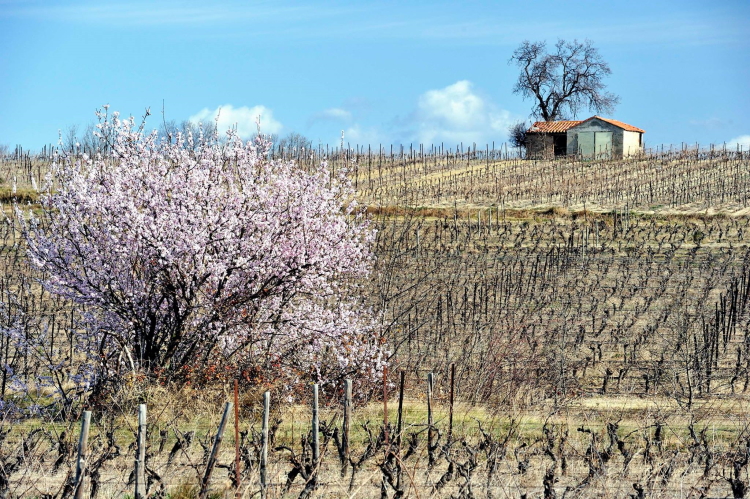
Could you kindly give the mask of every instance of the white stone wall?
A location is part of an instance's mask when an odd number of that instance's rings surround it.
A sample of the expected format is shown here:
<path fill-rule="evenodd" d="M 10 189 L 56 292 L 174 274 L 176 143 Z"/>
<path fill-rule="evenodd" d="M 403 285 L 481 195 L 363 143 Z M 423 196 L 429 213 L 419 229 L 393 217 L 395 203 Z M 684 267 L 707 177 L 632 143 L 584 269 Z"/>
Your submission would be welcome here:
<path fill-rule="evenodd" d="M 623 151 L 623 157 L 633 156 L 638 154 L 642 151 L 641 134 L 640 132 L 627 131 L 623 131 L 623 139 L 622 143 Z"/>

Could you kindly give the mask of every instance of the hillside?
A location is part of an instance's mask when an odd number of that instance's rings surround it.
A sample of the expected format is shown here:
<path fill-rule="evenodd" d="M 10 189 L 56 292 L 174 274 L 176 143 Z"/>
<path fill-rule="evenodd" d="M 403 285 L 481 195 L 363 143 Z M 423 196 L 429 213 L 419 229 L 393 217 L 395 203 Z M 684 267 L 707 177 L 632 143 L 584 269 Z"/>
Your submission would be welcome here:
<path fill-rule="evenodd" d="M 403 454 L 392 454 L 384 439 L 380 390 L 358 394 L 352 446 L 362 465 L 340 480 L 332 429 L 340 422 L 339 391 L 326 393 L 324 458 L 318 490 L 322 495 L 371 497 L 400 488 L 410 495 L 544 497 L 566 494 L 580 497 L 658 497 L 743 493 L 747 478 L 747 406 L 750 383 L 750 211 L 750 155 L 722 150 L 661 152 L 626 161 L 522 161 L 500 150 L 448 155 L 437 152 L 384 155 L 355 151 L 327 157 L 333 171 L 345 167 L 377 231 L 375 275 L 362 285 L 362 302 L 380 311 L 389 350 L 389 432 L 396 435 L 398 374 L 404 372 Z M 203 468 L 227 386 L 221 379 L 210 390 L 166 389 L 136 379 L 93 403 L 114 412 L 96 423 L 94 438 L 102 488 L 114 497 L 130 487 L 116 470 L 132 467 L 132 458 L 111 454 L 115 440 L 123 448 L 133 441 L 133 423 L 128 418 L 139 401 L 147 401 L 152 419 L 151 465 L 163 490 L 185 490 Z M 50 375 L 66 387 L 75 374 L 74 327 L 80 310 L 41 291 L 20 253 L 18 227 L 10 216 L 2 222 L 4 325 L 7 332 L 20 320 L 31 334 L 51 334 L 49 357 L 71 351 L 64 370 L 50 370 L 43 351 L 32 355 L 12 347 L 11 334 L 2 336 L 0 360 L 30 381 Z M 59 449 L 72 449 L 78 415 L 87 402 L 71 389 L 69 405 L 38 434 L 39 420 L 15 424 L 1 451 L 7 465 L 17 458 L 17 449 L 31 447 L 27 474 L 10 473 L 13 490 L 61 491 L 64 471 L 47 469 L 57 452 L 72 471 L 74 460 Z M 273 496 L 304 493 L 304 482 L 284 482 L 291 464 L 309 462 L 309 412 L 300 393 L 299 406 L 274 397 Z M 3 198 L 34 204 L 48 163 L 25 156 L 0 162 Z M 260 448 L 258 387 L 242 385 L 243 477 L 255 484 Z M 426 427 L 425 382 L 429 372 L 435 376 L 433 426 Z M 216 490 L 229 491 L 230 465 L 215 474 Z M 3 398 L 13 399 L 15 387 L 3 381 Z M 175 458 L 166 451 L 177 444 L 188 446 Z M 204 450 L 190 447 L 189 432 L 199 439 Z M 230 464 L 233 455 L 228 445 L 219 461 Z M 320 156 L 299 161 L 304 166 L 314 165 Z M 48 401 L 40 391 L 36 403 Z"/>

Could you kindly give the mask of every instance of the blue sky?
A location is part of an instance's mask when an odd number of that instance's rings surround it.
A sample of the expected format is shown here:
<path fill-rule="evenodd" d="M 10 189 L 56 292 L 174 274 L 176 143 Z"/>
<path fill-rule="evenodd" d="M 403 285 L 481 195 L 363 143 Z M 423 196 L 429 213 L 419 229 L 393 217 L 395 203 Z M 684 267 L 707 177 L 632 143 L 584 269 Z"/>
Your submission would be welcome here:
<path fill-rule="evenodd" d="M 564 1 L 364 2 L 211 1 L 179 2 L 76 0 L 55 2 L 0 0 L 0 144 L 37 149 L 46 143 L 56 143 L 59 131 L 78 124 L 80 130 L 95 119 L 94 111 L 106 103 L 123 114 L 141 116 L 145 108 L 151 107 L 150 127 L 160 126 L 163 101 L 167 120 L 211 119 L 221 107 L 221 126 L 236 124 L 242 134 L 252 134 L 259 113 L 264 132 L 283 135 L 295 130 L 317 143 L 338 145 L 342 129 L 351 144 L 498 142 L 506 140 L 508 124 L 529 118 L 532 103 L 511 92 L 518 70 L 507 63 L 514 49 L 524 40 L 591 39 L 612 69 L 607 88 L 622 98 L 611 117 L 646 129 L 646 145 L 739 142 L 750 148 L 750 2 L 745 0 L 714 2 L 684 0 L 639 2 Z"/>

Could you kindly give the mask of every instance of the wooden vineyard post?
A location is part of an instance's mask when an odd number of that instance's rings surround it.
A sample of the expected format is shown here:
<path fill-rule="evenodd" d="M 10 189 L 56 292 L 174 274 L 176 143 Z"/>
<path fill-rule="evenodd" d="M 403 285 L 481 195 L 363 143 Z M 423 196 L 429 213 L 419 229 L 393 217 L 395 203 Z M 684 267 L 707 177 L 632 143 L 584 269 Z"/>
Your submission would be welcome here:
<path fill-rule="evenodd" d="M 320 446 L 319 435 L 319 386 L 316 382 L 313 386 L 312 415 L 312 448 L 313 466 L 314 468 L 318 466 Z"/>
<path fill-rule="evenodd" d="M 427 408 L 428 428 L 432 428 L 433 424 L 432 402 L 434 382 L 434 375 L 431 371 L 427 376 Z"/>
<path fill-rule="evenodd" d="M 383 419 L 384 443 L 386 447 L 386 453 L 389 452 L 387 448 L 389 444 L 388 425 L 388 419 L 387 396 L 387 366 L 384 366 L 383 371 L 383 412 L 384 410 Z"/>
<path fill-rule="evenodd" d="M 350 458 L 350 450 L 349 446 L 350 440 L 351 413 L 352 409 L 352 380 L 346 378 L 345 383 L 343 420 L 342 427 L 342 449 L 343 459 L 341 475 L 343 478 L 346 474 Z"/>
<path fill-rule="evenodd" d="M 228 402 L 225 405 L 224 411 L 222 417 L 207 464 L 206 470 L 201 483 L 201 487 L 199 495 L 200 499 L 205 499 L 208 494 L 208 487 L 211 475 L 216 463 L 219 449 L 222 440 L 225 427 L 232 407 L 232 403 Z"/>
<path fill-rule="evenodd" d="M 147 424 L 147 408 L 145 404 L 140 404 L 138 414 L 138 425 L 135 470 L 135 499 L 146 499 L 146 491 L 145 473 L 146 440 Z"/>
<path fill-rule="evenodd" d="M 402 478 L 401 451 L 403 420 L 403 405 L 405 382 L 405 371 L 401 370 L 400 373 L 399 396 L 397 419 L 397 446 L 395 451 L 397 458 L 397 490 L 402 492 Z"/>
<path fill-rule="evenodd" d="M 455 371 L 455 365 L 453 362 L 451 365 L 450 380 L 450 389 L 449 412 L 449 422 L 448 437 L 448 441 L 451 441 L 452 436 L 453 424 L 454 400 Z"/>
<path fill-rule="evenodd" d="M 236 487 L 235 497 L 239 499 L 240 495 L 240 483 L 241 479 L 240 460 L 239 422 L 239 396 L 238 381 L 236 378 L 234 381 L 234 427 L 235 449 L 235 489 Z"/>
<path fill-rule="evenodd" d="M 81 429 L 79 439 L 74 494 L 74 499 L 82 499 L 84 495 L 83 492 L 83 485 L 85 474 L 87 454 L 87 450 L 91 413 L 90 411 L 84 411 L 81 422 Z"/>
<path fill-rule="evenodd" d="M 268 462 L 269 434 L 270 395 L 270 392 L 266 391 L 263 397 L 264 405 L 262 427 L 262 444 L 260 460 L 260 473 L 261 499 L 267 499 L 268 483 L 268 474 L 267 470 Z"/>
<path fill-rule="evenodd" d="M 434 382 L 434 375 L 431 371 L 427 376 L 427 413 L 428 435 L 428 440 L 427 445 L 428 449 L 429 463 L 430 467 L 434 465 L 435 459 L 433 448 L 434 434 L 434 423 L 432 407 L 432 402 Z"/>
<path fill-rule="evenodd" d="M 400 452 L 400 449 L 402 438 L 401 434 L 402 428 L 403 405 L 405 382 L 405 371 L 401 370 L 400 373 L 399 396 L 397 418 L 397 452 Z"/>

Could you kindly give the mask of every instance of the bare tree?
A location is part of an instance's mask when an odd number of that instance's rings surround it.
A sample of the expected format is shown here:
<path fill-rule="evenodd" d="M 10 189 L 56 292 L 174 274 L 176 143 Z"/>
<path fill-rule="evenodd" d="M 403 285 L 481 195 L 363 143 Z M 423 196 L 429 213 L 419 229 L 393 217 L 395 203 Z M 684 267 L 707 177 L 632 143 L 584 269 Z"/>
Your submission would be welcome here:
<path fill-rule="evenodd" d="M 619 101 L 619 96 L 606 92 L 603 78 L 611 73 L 610 67 L 603 59 L 590 40 L 568 42 L 559 39 L 552 52 L 547 54 L 545 42 L 532 43 L 525 41 L 516 49 L 509 62 L 521 67 L 521 72 L 515 85 L 513 91 L 535 101 L 531 115 L 547 121 L 558 120 L 576 116 L 579 110 L 586 108 L 592 109 L 597 112 L 611 112 Z"/>
<path fill-rule="evenodd" d="M 166 139 L 168 142 L 172 142 L 176 137 L 178 132 L 181 131 L 177 124 L 175 120 L 166 121 L 164 118 L 161 125 L 159 129 L 159 134 L 162 139 Z"/>
<path fill-rule="evenodd" d="M 67 151 L 72 151 L 79 146 L 80 142 L 78 138 L 78 125 L 74 124 L 68 127 L 65 131 L 61 133 L 62 147 Z"/>
<path fill-rule="evenodd" d="M 312 142 L 304 136 L 295 132 L 291 132 L 284 137 L 273 144 L 280 146 L 285 150 L 299 152 L 303 147 L 307 150 L 312 149 Z"/>
<path fill-rule="evenodd" d="M 527 123 L 519 121 L 515 123 L 508 128 L 509 141 L 513 147 L 521 148 L 525 148 L 527 144 Z"/>
<path fill-rule="evenodd" d="M 97 153 L 104 153 L 107 139 L 99 136 L 97 133 L 101 133 L 101 131 L 97 129 L 95 122 L 89 122 L 86 126 L 78 140 L 83 151 L 93 156 Z"/>
<path fill-rule="evenodd" d="M 202 130 L 203 137 L 210 137 L 215 133 L 216 125 L 214 121 L 198 122 L 184 120 L 178 124 L 177 120 L 163 120 L 158 132 L 160 137 L 170 142 L 176 141 L 178 134 L 182 135 L 183 141 L 189 134 L 192 135 L 194 141 L 198 141 Z"/>
<path fill-rule="evenodd" d="M 195 138 L 199 136 L 200 131 L 201 127 L 203 132 L 204 137 L 210 137 L 216 134 L 222 141 L 225 136 L 218 129 L 217 121 L 213 120 L 212 121 L 202 122 L 197 126 L 191 126 L 192 122 L 183 122 L 183 130 L 186 131 L 189 126 L 195 135 Z M 197 128 L 198 132 L 196 135 L 196 129 Z"/>

